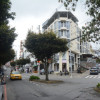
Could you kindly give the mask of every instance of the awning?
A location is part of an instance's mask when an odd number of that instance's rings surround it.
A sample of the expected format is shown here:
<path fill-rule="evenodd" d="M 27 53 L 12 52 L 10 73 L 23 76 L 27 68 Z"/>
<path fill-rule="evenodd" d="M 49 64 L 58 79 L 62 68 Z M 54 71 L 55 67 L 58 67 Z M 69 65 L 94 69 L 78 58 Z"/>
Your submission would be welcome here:
<path fill-rule="evenodd" d="M 88 57 L 92 57 L 94 55 L 90 54 L 83 54 L 79 56 L 82 56 L 84 58 Z"/>

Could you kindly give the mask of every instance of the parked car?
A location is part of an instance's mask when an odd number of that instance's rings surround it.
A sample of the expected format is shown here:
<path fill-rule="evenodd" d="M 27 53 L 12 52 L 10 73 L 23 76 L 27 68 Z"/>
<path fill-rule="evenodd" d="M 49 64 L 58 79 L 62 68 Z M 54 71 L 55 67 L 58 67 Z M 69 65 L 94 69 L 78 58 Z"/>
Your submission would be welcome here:
<path fill-rule="evenodd" d="M 98 71 L 99 74 L 100 72 L 100 67 L 97 67 Z"/>
<path fill-rule="evenodd" d="M 98 63 L 96 66 L 98 70 L 99 74 L 100 72 L 100 65 Z"/>
<path fill-rule="evenodd" d="M 99 72 L 97 67 L 92 67 L 90 70 L 90 75 L 93 74 L 97 74 L 97 76 Z"/>
<path fill-rule="evenodd" d="M 22 77 L 22 76 L 19 71 L 12 71 L 10 74 L 10 79 L 20 79 L 21 81 Z"/>
<path fill-rule="evenodd" d="M 40 72 L 41 75 L 44 75 L 45 73 L 44 69 L 41 69 Z"/>
<path fill-rule="evenodd" d="M 49 72 L 49 74 L 53 74 L 54 72 L 55 71 L 51 70 L 47 72 Z"/>

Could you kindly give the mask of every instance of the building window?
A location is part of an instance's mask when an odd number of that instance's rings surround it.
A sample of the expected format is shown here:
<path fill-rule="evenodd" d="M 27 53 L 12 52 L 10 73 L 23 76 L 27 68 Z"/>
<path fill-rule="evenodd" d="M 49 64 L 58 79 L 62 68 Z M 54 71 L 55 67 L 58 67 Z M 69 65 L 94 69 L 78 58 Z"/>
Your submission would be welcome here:
<path fill-rule="evenodd" d="M 63 32 L 63 33 L 65 37 L 67 37 L 67 33 L 65 29 Z"/>
<path fill-rule="evenodd" d="M 59 29 L 58 34 L 59 37 L 64 36 L 68 38 L 70 38 L 70 34 L 69 30 L 60 30 Z"/>
<path fill-rule="evenodd" d="M 61 36 L 63 36 L 63 30 L 61 30 Z"/>
<path fill-rule="evenodd" d="M 61 27 L 66 27 L 66 22 L 65 21 L 61 21 Z"/>
<path fill-rule="evenodd" d="M 77 41 L 80 41 L 80 39 L 78 35 L 77 36 Z"/>
<path fill-rule="evenodd" d="M 67 38 L 70 38 L 70 33 L 68 29 L 66 32 L 67 36 Z"/>
<path fill-rule="evenodd" d="M 67 29 L 70 29 L 70 22 L 68 21 L 66 21 L 66 25 Z"/>
<path fill-rule="evenodd" d="M 66 27 L 66 22 L 63 22 L 63 26 Z"/>
<path fill-rule="evenodd" d="M 80 50 L 80 46 L 78 42 L 77 47 L 77 49 Z"/>
<path fill-rule="evenodd" d="M 64 52 L 62 56 L 62 59 L 66 59 L 67 55 L 66 57 L 66 52 Z"/>
<path fill-rule="evenodd" d="M 58 34 L 59 38 L 61 35 L 61 31 L 59 29 Z"/>
<path fill-rule="evenodd" d="M 63 27 L 63 22 L 61 22 L 61 27 Z"/>
<path fill-rule="evenodd" d="M 61 26 L 61 22 L 59 20 L 58 24 L 58 28 L 60 31 Z"/>
<path fill-rule="evenodd" d="M 54 30 L 56 30 L 56 21 L 54 24 Z"/>

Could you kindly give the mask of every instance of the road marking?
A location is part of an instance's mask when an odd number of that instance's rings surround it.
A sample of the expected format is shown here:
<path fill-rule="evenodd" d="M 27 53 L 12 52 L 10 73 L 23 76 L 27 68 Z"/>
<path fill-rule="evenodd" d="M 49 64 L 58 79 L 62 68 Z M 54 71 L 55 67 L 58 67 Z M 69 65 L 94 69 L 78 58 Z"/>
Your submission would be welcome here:
<path fill-rule="evenodd" d="M 6 85 L 4 85 L 4 100 L 7 100 L 7 92 Z"/>
<path fill-rule="evenodd" d="M 4 100 L 7 100 L 7 94 L 6 83 L 4 86 Z M 4 78 L 5 83 L 6 81 L 4 76 Z"/>
<path fill-rule="evenodd" d="M 91 76 L 89 75 L 84 78 L 100 78 L 100 76 Z"/>
<path fill-rule="evenodd" d="M 99 79 L 100 77 L 100 76 L 98 77 Z"/>
<path fill-rule="evenodd" d="M 95 76 L 91 76 L 88 78 L 93 78 Z"/>
<path fill-rule="evenodd" d="M 84 77 L 86 78 L 90 77 L 88 76 Z"/>
<path fill-rule="evenodd" d="M 97 76 L 95 76 L 92 78 L 97 78 Z"/>

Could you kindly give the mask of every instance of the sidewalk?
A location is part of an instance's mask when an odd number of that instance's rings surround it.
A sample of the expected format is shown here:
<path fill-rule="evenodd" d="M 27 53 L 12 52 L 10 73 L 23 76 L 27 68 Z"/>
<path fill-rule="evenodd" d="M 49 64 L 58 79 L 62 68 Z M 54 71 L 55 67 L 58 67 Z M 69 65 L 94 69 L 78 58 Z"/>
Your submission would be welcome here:
<path fill-rule="evenodd" d="M 71 74 L 69 75 L 63 75 L 61 76 L 58 74 L 59 75 L 55 74 L 49 74 L 49 79 L 54 80 L 63 80 L 67 78 L 80 78 L 85 76 L 89 74 L 89 70 L 87 70 L 87 71 L 83 73 L 79 73 L 73 72 L 71 76 Z M 32 75 L 39 76 L 41 80 L 42 79 L 45 79 L 45 75 L 41 75 L 37 73 L 22 73 L 22 77 L 25 77 L 23 78 L 27 77 L 28 78 Z"/>
<path fill-rule="evenodd" d="M 3 89 L 3 87 L 0 83 L 0 100 L 2 99 Z"/>

